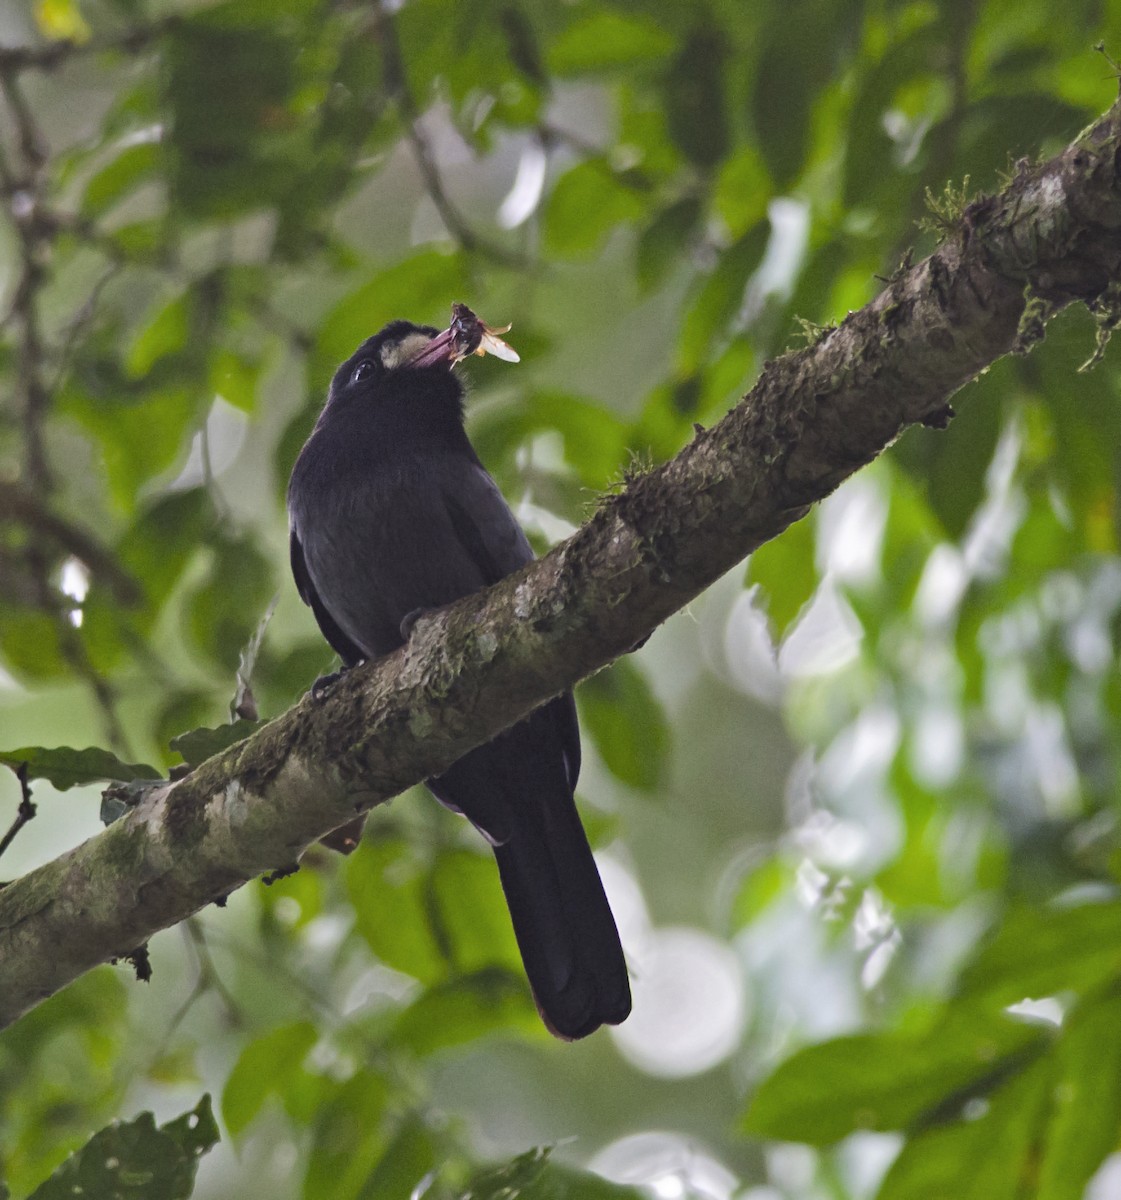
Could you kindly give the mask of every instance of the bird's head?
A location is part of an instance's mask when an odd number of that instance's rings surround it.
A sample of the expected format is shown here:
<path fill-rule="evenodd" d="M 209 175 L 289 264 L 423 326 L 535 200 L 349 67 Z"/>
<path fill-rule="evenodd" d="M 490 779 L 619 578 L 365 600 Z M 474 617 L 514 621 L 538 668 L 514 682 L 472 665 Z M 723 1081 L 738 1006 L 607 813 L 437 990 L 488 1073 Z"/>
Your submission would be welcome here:
<path fill-rule="evenodd" d="M 433 327 L 417 325 L 402 319 L 390 323 L 375 335 L 366 339 L 351 356 L 339 366 L 330 385 L 331 398 L 340 398 L 344 395 L 372 392 L 395 372 L 406 369 L 412 364 L 451 367 L 450 358 L 442 364 L 434 359 L 426 364 L 414 364 L 422 351 L 428 351 L 439 336 L 439 331 Z"/>
<path fill-rule="evenodd" d="M 333 399 L 348 394 L 365 393 L 377 388 L 394 376 L 428 370 L 448 371 L 466 355 L 491 353 L 508 361 L 518 361 L 518 355 L 499 337 L 507 329 L 492 329 L 484 324 L 465 305 L 453 305 L 451 324 L 444 331 L 402 320 L 393 321 L 363 343 L 337 370 L 331 384 L 330 394 Z"/>

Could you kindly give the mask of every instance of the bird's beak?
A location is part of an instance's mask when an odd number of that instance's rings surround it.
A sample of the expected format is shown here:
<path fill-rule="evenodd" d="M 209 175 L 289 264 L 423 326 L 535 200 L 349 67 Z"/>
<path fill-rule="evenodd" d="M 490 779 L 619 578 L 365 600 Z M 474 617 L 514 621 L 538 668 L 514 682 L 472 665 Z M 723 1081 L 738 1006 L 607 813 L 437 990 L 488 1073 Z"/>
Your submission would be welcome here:
<path fill-rule="evenodd" d="M 413 356 L 402 363 L 402 367 L 417 368 L 444 365 L 450 368 L 469 354 L 484 355 L 488 352 L 506 361 L 519 362 L 519 354 L 500 337 L 510 329 L 509 325 L 499 328 L 487 327 L 466 305 L 456 304 L 453 308 L 453 318 L 448 328 L 435 336 Z"/>
<path fill-rule="evenodd" d="M 401 365 L 408 368 L 418 368 L 445 365 L 450 368 L 463 356 L 457 346 L 457 330 L 452 326 L 432 338 L 428 343 L 412 356 L 404 361 Z"/>

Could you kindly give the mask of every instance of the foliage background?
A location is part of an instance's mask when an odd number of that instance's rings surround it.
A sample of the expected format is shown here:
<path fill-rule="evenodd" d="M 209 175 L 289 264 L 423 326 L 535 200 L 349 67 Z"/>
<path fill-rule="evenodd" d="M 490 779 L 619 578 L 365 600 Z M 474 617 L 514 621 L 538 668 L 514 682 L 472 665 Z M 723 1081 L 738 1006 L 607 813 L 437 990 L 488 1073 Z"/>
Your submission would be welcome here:
<path fill-rule="evenodd" d="M 580 789 L 634 970 L 635 1016 L 617 1032 L 564 1047 L 540 1029 L 521 976 L 491 862 L 471 833 L 418 790 L 373 815 L 364 845 L 348 860 L 315 851 L 294 877 L 244 891 L 152 943 L 152 982 L 104 966 L 0 1036 L 0 1174 L 24 1196 L 107 1121 L 151 1108 L 162 1123 L 214 1093 L 224 1140 L 200 1162 L 197 1197 L 406 1197 L 433 1171 L 429 1194 L 610 1195 L 608 1185 L 525 1158 L 487 1178 L 472 1172 L 548 1144 L 561 1162 L 667 1197 L 768 1200 L 1115 1195 L 1121 1184 L 1119 713 L 1118 376 L 1115 354 L 1080 374 L 1095 345 L 1092 319 L 1068 311 L 1030 357 L 1004 360 L 966 391 L 948 433 L 918 430 L 579 695 L 590 760 Z M 27 69 L 1 51 L 4 220 L 0 222 L 0 747 L 95 744 L 168 768 L 173 735 L 229 719 L 240 655 L 277 597 L 251 676 L 263 716 L 282 711 L 331 660 L 287 576 L 282 489 L 334 365 L 390 317 L 443 323 L 454 299 L 514 328 L 522 366 L 472 361 L 471 436 L 540 547 L 563 535 L 627 469 L 667 457 L 743 393 L 763 361 L 866 302 L 903 258 L 935 244 L 924 193 L 998 187 L 1020 156 L 1052 153 L 1112 100 L 1117 84 L 1094 42 L 1121 49 L 1121 4 L 1104 0 L 960 0 L 786 0 L 329 3 L 325 0 L 43 0 L 0 4 L 0 44 L 57 49 Z M 3 857 L 10 878 L 98 830 L 99 790 L 36 783 L 39 812 Z M 0 805 L 14 816 L 20 788 L 0 779 Z"/>

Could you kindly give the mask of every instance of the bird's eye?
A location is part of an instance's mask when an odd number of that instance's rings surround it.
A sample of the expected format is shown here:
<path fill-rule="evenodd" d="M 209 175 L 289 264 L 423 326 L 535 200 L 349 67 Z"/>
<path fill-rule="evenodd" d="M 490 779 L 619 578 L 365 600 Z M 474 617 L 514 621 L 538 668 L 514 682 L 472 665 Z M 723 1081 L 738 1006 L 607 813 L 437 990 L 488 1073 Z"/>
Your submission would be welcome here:
<path fill-rule="evenodd" d="M 354 369 L 351 378 L 351 383 L 354 384 L 361 382 L 374 373 L 374 364 L 369 360 L 362 360 Z"/>

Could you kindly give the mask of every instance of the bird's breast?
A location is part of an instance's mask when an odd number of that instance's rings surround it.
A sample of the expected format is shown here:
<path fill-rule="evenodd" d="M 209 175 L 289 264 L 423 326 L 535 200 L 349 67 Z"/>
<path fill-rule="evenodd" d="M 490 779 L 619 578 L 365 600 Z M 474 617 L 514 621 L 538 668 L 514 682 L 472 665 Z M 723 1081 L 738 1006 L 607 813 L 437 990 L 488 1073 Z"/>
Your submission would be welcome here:
<path fill-rule="evenodd" d="M 427 461 L 405 461 L 365 471 L 339 470 L 317 487 L 311 500 L 299 496 L 293 515 L 311 578 L 323 603 L 344 632 L 370 656 L 385 654 L 401 644 L 400 623 L 414 610 L 441 607 L 485 585 L 482 577 L 456 535 L 444 499 L 450 467 L 437 458 Z"/>

